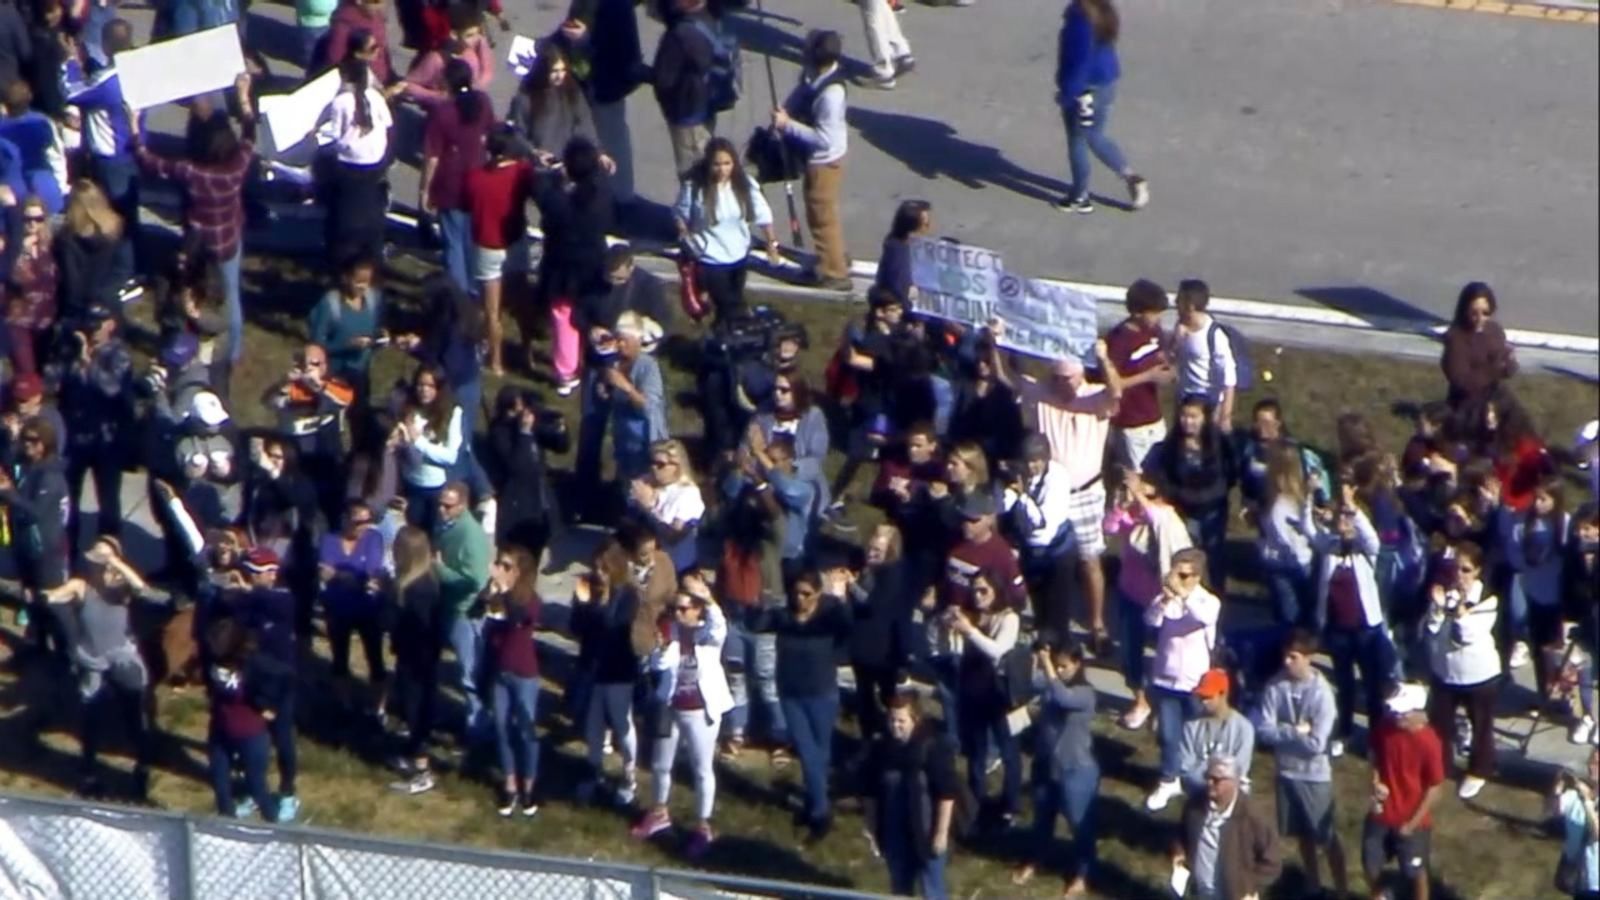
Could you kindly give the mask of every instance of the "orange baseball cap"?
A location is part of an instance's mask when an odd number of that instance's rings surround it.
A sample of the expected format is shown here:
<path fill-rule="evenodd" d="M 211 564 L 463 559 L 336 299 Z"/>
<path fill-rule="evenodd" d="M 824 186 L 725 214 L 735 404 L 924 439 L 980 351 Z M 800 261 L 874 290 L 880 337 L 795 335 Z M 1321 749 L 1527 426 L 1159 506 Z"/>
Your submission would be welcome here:
<path fill-rule="evenodd" d="M 1196 697 L 1206 699 L 1229 694 L 1229 678 L 1227 672 L 1221 669 L 1211 669 L 1204 674 L 1193 692 Z"/>

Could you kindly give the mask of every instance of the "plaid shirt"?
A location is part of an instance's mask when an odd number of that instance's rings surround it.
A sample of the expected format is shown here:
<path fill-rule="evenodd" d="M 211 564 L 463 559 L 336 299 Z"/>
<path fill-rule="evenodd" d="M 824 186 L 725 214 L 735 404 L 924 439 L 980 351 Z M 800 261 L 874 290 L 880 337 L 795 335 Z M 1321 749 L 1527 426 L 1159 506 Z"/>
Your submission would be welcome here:
<path fill-rule="evenodd" d="M 219 261 L 231 259 L 240 249 L 244 222 L 242 189 L 254 157 L 254 146 L 251 140 L 241 140 L 239 152 L 232 161 L 216 166 L 205 166 L 186 160 L 170 160 L 154 154 L 141 144 L 135 149 L 140 165 L 156 176 L 176 181 L 183 185 L 186 195 L 185 230 L 197 234 L 205 247 L 214 253 Z"/>

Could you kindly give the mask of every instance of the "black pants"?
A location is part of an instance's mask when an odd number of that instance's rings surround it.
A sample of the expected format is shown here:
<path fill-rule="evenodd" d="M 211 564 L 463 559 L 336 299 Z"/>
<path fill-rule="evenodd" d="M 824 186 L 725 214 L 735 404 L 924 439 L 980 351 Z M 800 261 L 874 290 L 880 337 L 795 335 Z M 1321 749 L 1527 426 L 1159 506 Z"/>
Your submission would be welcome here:
<path fill-rule="evenodd" d="M 442 651 L 442 646 L 437 636 L 414 635 L 396 643 L 395 650 L 396 693 L 409 733 L 401 754 L 409 760 L 424 755 L 435 720 L 439 689 L 438 673 Z"/>
<path fill-rule="evenodd" d="M 1036 630 L 1043 634 L 1049 634 L 1063 640 L 1071 634 L 1071 605 L 1076 585 L 1078 566 L 1076 557 L 1068 552 L 1049 558 L 1041 559 L 1030 563 L 1027 572 L 1028 587 L 1030 592 Z"/>
<path fill-rule="evenodd" d="M 71 513 L 67 525 L 69 550 L 75 552 L 80 528 L 80 495 L 86 474 L 92 474 L 99 507 L 97 532 L 105 537 L 119 534 L 122 520 L 120 497 L 123 472 L 123 460 L 117 448 L 107 443 L 93 443 L 68 447 L 66 476 Z"/>
<path fill-rule="evenodd" d="M 147 769 L 151 758 L 150 721 L 147 689 L 140 687 L 124 687 L 106 677 L 97 692 L 83 702 L 80 736 L 82 766 L 86 777 L 94 773 L 105 732 L 114 714 L 120 713 L 126 733 L 134 745 L 136 770 Z"/>
<path fill-rule="evenodd" d="M 730 264 L 714 264 L 699 260 L 696 266 L 701 287 L 709 295 L 717 322 L 725 322 L 743 315 L 745 311 L 744 291 L 747 273 L 744 261 Z"/>
<path fill-rule="evenodd" d="M 388 199 L 387 160 L 374 165 L 363 166 L 334 161 L 326 167 L 323 202 L 327 212 L 325 238 L 330 257 L 336 264 L 358 257 L 381 258 L 385 244 Z"/>
<path fill-rule="evenodd" d="M 1495 744 L 1494 715 L 1502 683 L 1502 676 L 1495 677 L 1476 685 L 1450 685 L 1435 679 L 1428 702 L 1428 719 L 1443 742 L 1448 760 L 1457 739 L 1456 714 L 1458 707 L 1465 707 L 1472 729 L 1467 774 L 1486 779 L 1494 776 L 1496 755 Z"/>
<path fill-rule="evenodd" d="M 886 712 L 887 704 L 894 694 L 896 683 L 896 672 L 892 667 L 854 663 L 852 667 L 856 686 L 854 697 L 855 711 L 863 744 L 870 745 L 875 738 L 886 734 Z"/>

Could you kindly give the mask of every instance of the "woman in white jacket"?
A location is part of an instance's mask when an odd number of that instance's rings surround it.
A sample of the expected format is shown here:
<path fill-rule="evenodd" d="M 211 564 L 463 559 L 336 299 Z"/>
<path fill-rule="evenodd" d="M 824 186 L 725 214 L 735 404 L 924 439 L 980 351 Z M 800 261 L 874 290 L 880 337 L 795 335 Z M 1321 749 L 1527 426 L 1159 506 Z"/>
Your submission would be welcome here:
<path fill-rule="evenodd" d="M 1321 559 L 1317 575 L 1313 618 L 1332 661 L 1338 720 L 1330 750 L 1334 758 L 1342 755 L 1345 742 L 1353 730 L 1356 666 L 1360 667 L 1367 716 L 1375 723 L 1384 713 L 1383 686 L 1396 678 L 1397 657 L 1387 630 L 1377 575 L 1378 558 L 1381 551 L 1380 538 L 1368 514 L 1357 503 L 1355 485 L 1347 483 L 1342 486 L 1342 499 L 1329 528 L 1319 521 L 1313 544 Z"/>
<path fill-rule="evenodd" d="M 1454 577 L 1430 587 L 1431 603 L 1425 626 L 1432 644 L 1431 660 L 1433 676 L 1428 707 L 1429 720 L 1448 748 L 1456 744 L 1456 710 L 1465 705 L 1471 728 L 1468 768 L 1458 787 L 1458 796 L 1465 800 L 1476 797 L 1494 770 L 1495 754 L 1493 721 L 1504 672 L 1494 634 L 1500 605 L 1483 580 L 1483 550 L 1476 544 L 1465 540 L 1456 545 Z"/>
<path fill-rule="evenodd" d="M 648 666 L 657 678 L 655 696 L 661 718 L 652 762 L 653 807 L 632 830 L 633 836 L 644 840 L 672 827 L 667 805 L 672 787 L 672 771 L 680 738 L 687 743 L 695 777 L 697 824 L 689 839 L 688 854 L 692 859 L 704 853 L 714 837 L 710 823 L 715 800 L 716 782 L 713 768 L 721 719 L 734 705 L 720 656 L 728 633 L 726 617 L 707 593 L 678 592 L 670 609 L 673 619 L 662 628 Z"/>
<path fill-rule="evenodd" d="M 1183 724 L 1201 714 L 1200 702 L 1193 694 L 1202 677 L 1212 666 L 1212 655 L 1216 642 L 1222 601 L 1202 583 L 1207 563 L 1206 552 L 1192 547 L 1173 554 L 1170 571 L 1157 598 L 1150 603 L 1144 622 L 1155 631 L 1156 650 L 1147 691 L 1158 721 L 1161 781 L 1146 801 L 1147 811 L 1159 811 L 1184 792 L 1180 781 Z"/>

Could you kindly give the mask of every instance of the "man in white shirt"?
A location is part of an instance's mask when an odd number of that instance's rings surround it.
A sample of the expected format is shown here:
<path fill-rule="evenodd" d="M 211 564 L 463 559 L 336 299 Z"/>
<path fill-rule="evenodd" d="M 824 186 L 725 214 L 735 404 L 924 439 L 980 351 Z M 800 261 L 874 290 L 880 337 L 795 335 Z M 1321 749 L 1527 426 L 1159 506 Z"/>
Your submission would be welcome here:
<path fill-rule="evenodd" d="M 1231 431 L 1238 376 L 1237 362 L 1229 335 L 1206 311 L 1210 301 L 1209 286 L 1197 279 L 1186 279 L 1180 283 L 1176 299 L 1178 321 L 1171 342 L 1178 372 L 1178 399 L 1198 395 L 1205 397 L 1216 425 L 1224 432 Z"/>
<path fill-rule="evenodd" d="M 1014 380 L 998 349 L 992 351 L 991 365 L 998 378 L 1017 392 L 1025 415 L 1031 412 L 1034 426 L 1049 443 L 1052 470 L 1059 467 L 1068 486 L 1067 508 L 1074 537 L 1073 543 L 1088 612 L 1092 651 L 1098 656 L 1109 652 L 1110 637 L 1104 622 L 1105 577 L 1099 560 L 1105 549 L 1103 522 L 1106 509 L 1106 491 L 1101 477 L 1111 418 L 1120 403 L 1123 382 L 1117 368 L 1109 362 L 1106 341 L 1097 340 L 1094 351 L 1107 382 L 1104 386 L 1088 384 L 1082 362 L 1071 358 L 1055 361 L 1048 384 L 1026 377 Z M 1004 324 L 994 319 L 990 325 L 996 349 L 1003 337 Z"/>
<path fill-rule="evenodd" d="M 848 139 L 844 74 L 841 68 L 842 39 L 835 31 L 815 31 L 808 36 L 805 47 L 805 74 L 782 106 L 772 113 L 772 127 L 805 147 L 809 155 L 802 183 L 807 220 L 817 253 L 816 275 L 818 286 L 833 290 L 850 290 L 849 267 L 839 209 Z"/>
<path fill-rule="evenodd" d="M 1070 632 L 1070 578 L 1075 561 L 1071 502 L 1072 492 L 1063 468 L 1051 463 L 1049 442 L 1042 435 L 1033 432 L 1025 437 L 1022 448 L 1025 470 L 1010 469 L 1003 495 L 1005 510 L 1011 514 L 1024 538 L 1022 560 L 1033 601 L 1035 628 L 1064 640 Z"/>

